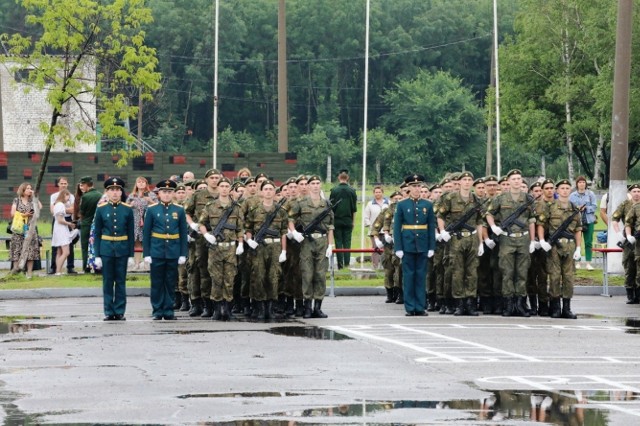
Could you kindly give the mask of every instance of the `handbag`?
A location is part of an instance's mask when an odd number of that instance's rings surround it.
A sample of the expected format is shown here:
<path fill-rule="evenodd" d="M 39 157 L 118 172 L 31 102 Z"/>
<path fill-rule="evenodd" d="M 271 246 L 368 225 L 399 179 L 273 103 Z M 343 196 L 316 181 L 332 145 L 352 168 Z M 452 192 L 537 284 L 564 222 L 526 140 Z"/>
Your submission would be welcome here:
<path fill-rule="evenodd" d="M 24 233 L 26 222 L 25 217 L 22 213 L 18 212 L 14 215 L 14 216 L 10 226 L 12 233 L 21 235 Z"/>
<path fill-rule="evenodd" d="M 9 235 L 13 234 L 12 227 L 13 217 L 8 221 L 6 231 Z M 16 207 L 17 209 L 17 198 L 15 201 Z"/>

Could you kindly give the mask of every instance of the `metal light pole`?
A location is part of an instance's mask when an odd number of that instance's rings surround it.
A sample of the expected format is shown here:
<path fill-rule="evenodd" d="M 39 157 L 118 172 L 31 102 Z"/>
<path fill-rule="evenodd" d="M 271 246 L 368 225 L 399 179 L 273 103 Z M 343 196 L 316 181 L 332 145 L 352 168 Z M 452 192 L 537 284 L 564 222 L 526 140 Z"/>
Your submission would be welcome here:
<path fill-rule="evenodd" d="M 287 47 L 286 42 L 287 38 L 286 23 L 286 0 L 279 0 L 278 27 L 278 153 L 284 153 L 288 151 L 288 113 L 287 64 L 286 60 L 287 56 Z"/>
<path fill-rule="evenodd" d="M 365 52 L 365 65 L 364 88 L 364 111 L 363 134 L 363 150 L 361 196 L 362 194 L 362 204 L 361 209 L 364 210 L 366 202 L 367 151 L 367 132 L 368 110 L 368 83 L 369 61 L 369 32 L 370 0 L 366 0 Z M 361 248 L 365 249 L 365 230 L 364 219 L 361 222 Z M 360 258 L 360 267 L 363 268 L 364 256 L 362 252 Z"/>
<path fill-rule="evenodd" d="M 217 163 L 217 149 L 218 107 L 218 51 L 219 17 L 219 0 L 215 0 L 214 33 L 214 89 L 213 112 L 213 163 L 212 167 L 216 169 Z"/>
<path fill-rule="evenodd" d="M 500 135 L 500 119 L 499 96 L 500 92 L 499 77 L 499 68 L 498 45 L 498 25 L 497 4 L 497 0 L 493 0 L 494 36 L 494 45 L 495 71 L 495 92 L 496 114 L 496 168 L 498 179 L 501 175 L 501 158 Z"/>

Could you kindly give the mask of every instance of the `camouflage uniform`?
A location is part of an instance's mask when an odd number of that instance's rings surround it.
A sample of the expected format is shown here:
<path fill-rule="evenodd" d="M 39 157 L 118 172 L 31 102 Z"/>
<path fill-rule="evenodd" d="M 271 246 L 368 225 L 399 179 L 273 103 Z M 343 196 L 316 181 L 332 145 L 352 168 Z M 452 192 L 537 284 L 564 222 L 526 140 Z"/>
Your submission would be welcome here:
<path fill-rule="evenodd" d="M 221 307 L 225 309 L 233 299 L 233 285 L 237 267 L 236 250 L 237 244 L 237 240 L 243 237 L 244 231 L 244 226 L 240 210 L 240 206 L 236 205 L 233 210 L 226 223 L 235 227 L 235 229 L 223 229 L 224 240 L 219 242 L 213 247 L 208 249 L 208 273 L 210 274 L 213 284 L 211 298 L 216 305 L 215 309 L 214 320 L 219 310 L 221 301 L 227 302 Z M 207 204 L 199 217 L 199 223 L 209 229 L 214 229 L 219 222 L 229 204 L 223 204 L 218 198 L 216 200 Z"/>
<path fill-rule="evenodd" d="M 437 297 L 440 301 L 440 309 L 439 314 L 453 314 L 455 310 L 454 307 L 454 301 L 452 291 L 452 271 L 450 267 L 450 245 L 442 241 L 436 243 L 436 250 L 433 259 L 433 263 L 436 276 L 436 291 Z M 434 204 L 434 211 L 438 211 L 445 197 L 452 193 L 452 191 L 446 191 Z"/>
<path fill-rule="evenodd" d="M 622 243 L 622 247 L 623 251 L 622 256 L 622 263 L 625 273 L 625 287 L 628 299 L 627 303 L 632 304 L 637 304 L 640 296 L 638 293 L 639 286 L 636 265 L 634 257 L 634 246 L 625 239 Z M 617 208 L 611 217 L 614 222 L 622 221 L 624 223 L 626 217 L 630 214 L 633 207 L 633 202 L 626 198 Z"/>
<path fill-rule="evenodd" d="M 303 315 L 303 305 L 302 282 L 300 267 L 300 254 L 301 244 L 293 239 L 287 239 L 287 260 L 283 266 L 284 278 L 284 293 L 287 299 L 286 306 L 286 314 L 290 316 L 294 314 L 294 307 L 293 302 L 295 299 L 295 316 L 300 317 Z M 285 211 L 289 212 L 297 202 L 297 199 L 288 199 L 284 206 Z"/>
<path fill-rule="evenodd" d="M 640 203 L 635 203 L 637 204 L 633 204 L 631 208 L 626 215 L 625 220 L 625 227 L 628 226 L 630 227 L 634 237 L 640 232 Z M 634 249 L 634 260 L 636 271 L 640 268 L 640 242 L 636 241 Z M 636 288 L 640 287 L 640 274 L 636 274 Z M 636 237 L 637 241 L 639 239 Z"/>
<path fill-rule="evenodd" d="M 450 256 L 452 279 L 452 294 L 458 306 L 455 315 L 461 315 L 466 312 L 472 315 L 476 314 L 477 287 L 478 247 L 480 241 L 477 232 L 477 228 L 482 225 L 482 218 L 479 211 L 467 220 L 465 224 L 455 232 L 451 232 L 451 239 L 448 244 L 450 248 Z M 442 220 L 448 225 L 455 223 L 471 209 L 475 209 L 480 202 L 474 194 L 470 194 L 466 201 L 459 192 L 451 192 L 441 198 L 441 202 L 438 204 L 437 217 Z"/>
<path fill-rule="evenodd" d="M 532 308 L 531 312 L 533 315 L 548 316 L 548 311 L 549 296 L 548 289 L 548 255 L 543 250 L 537 249 L 531 256 L 531 263 L 528 274 L 527 285 L 527 290 L 531 303 Z M 537 223 L 542 225 L 545 229 L 545 235 L 549 234 L 548 225 L 540 222 L 540 216 L 545 213 L 549 205 L 553 202 L 548 202 L 541 198 L 534 205 L 534 210 L 536 215 Z M 538 309 L 534 310 L 535 305 L 534 301 L 537 301 Z"/>
<path fill-rule="evenodd" d="M 395 255 L 393 242 L 390 244 L 383 240 L 384 246 L 384 251 L 383 266 L 385 269 L 385 286 L 390 285 L 394 290 L 394 298 L 397 304 L 403 304 L 402 297 L 403 290 L 402 287 L 402 273 L 401 260 Z M 382 216 L 382 231 L 387 233 L 393 237 L 393 231 L 395 211 L 397 207 L 397 203 L 393 203 L 378 216 Z"/>
<path fill-rule="evenodd" d="M 189 266 L 190 270 L 188 281 L 189 294 L 191 299 L 192 309 L 189 313 L 192 316 L 196 316 L 203 312 L 207 317 L 212 315 L 210 302 L 211 290 L 211 277 L 208 271 L 208 250 L 206 245 L 206 241 L 202 235 L 198 234 L 195 243 L 189 246 Z M 212 193 L 206 188 L 195 191 L 185 204 L 185 213 L 191 217 L 192 221 L 197 222 L 206 205 L 217 198 L 217 193 Z M 203 310 L 203 302 L 205 305 L 205 313 Z"/>
<path fill-rule="evenodd" d="M 189 260 L 188 258 L 185 264 L 178 265 L 178 292 L 180 295 L 180 299 L 181 305 L 178 307 L 176 303 L 176 309 L 180 309 L 182 311 L 187 311 L 189 308 L 189 300 L 188 277 Z M 176 203 L 184 208 L 187 200 L 186 199 Z M 193 242 L 187 243 L 190 251 L 191 246 L 196 244 Z"/>
<path fill-rule="evenodd" d="M 278 212 L 269 226 L 271 230 L 277 231 L 278 237 L 267 236 L 263 244 L 256 248 L 252 266 L 250 294 L 251 299 L 260 302 L 269 302 L 265 308 L 267 317 L 272 316 L 271 303 L 278 299 L 278 285 L 282 271 L 278 260 L 282 249 L 281 237 L 287 234 L 288 218 L 286 211 L 278 206 Z M 262 203 L 248 211 L 245 223 L 246 230 L 254 237 L 265 222 L 266 218 L 273 211 L 275 204 L 267 210 Z"/>

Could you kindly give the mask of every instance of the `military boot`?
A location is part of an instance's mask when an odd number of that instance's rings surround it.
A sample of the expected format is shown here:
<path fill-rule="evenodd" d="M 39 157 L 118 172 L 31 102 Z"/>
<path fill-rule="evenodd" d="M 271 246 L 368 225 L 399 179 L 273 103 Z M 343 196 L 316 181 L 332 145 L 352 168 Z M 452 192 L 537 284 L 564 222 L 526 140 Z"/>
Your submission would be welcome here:
<path fill-rule="evenodd" d="M 266 302 L 264 301 L 255 301 L 254 303 L 255 315 L 255 319 L 261 321 L 266 319 Z"/>
<path fill-rule="evenodd" d="M 272 304 L 273 306 L 273 310 L 275 314 L 284 314 L 285 311 L 285 307 L 286 297 L 283 293 L 278 295 L 278 298 L 276 303 Z"/>
<path fill-rule="evenodd" d="M 233 321 L 236 319 L 233 313 L 232 308 L 232 301 L 226 301 L 226 300 L 221 303 L 223 303 L 222 312 L 223 319 L 226 321 Z"/>
<path fill-rule="evenodd" d="M 202 304 L 203 306 L 203 302 L 202 298 L 197 298 L 199 299 L 192 299 L 191 304 L 191 308 L 188 314 L 189 314 L 190 317 L 197 317 L 201 315 L 203 311 Z"/>
<path fill-rule="evenodd" d="M 431 295 L 429 296 L 428 297 L 428 305 L 427 310 L 428 312 L 432 312 L 436 311 L 437 302 L 435 301 L 437 300 L 435 295 Z"/>
<path fill-rule="evenodd" d="M 626 288 L 627 297 L 627 301 L 626 304 L 636 304 L 635 288 Z"/>
<path fill-rule="evenodd" d="M 251 302 L 250 298 L 242 298 L 243 309 L 243 313 L 248 319 L 251 315 Z"/>
<path fill-rule="evenodd" d="M 563 304 L 562 309 L 562 318 L 571 319 L 577 319 L 577 317 L 571 310 L 571 299 L 569 298 L 563 298 L 562 300 Z"/>
<path fill-rule="evenodd" d="M 201 315 L 202 318 L 208 318 L 212 316 L 213 314 L 213 304 L 211 299 L 210 298 L 206 298 L 205 300 L 204 298 L 204 308 Z"/>
<path fill-rule="evenodd" d="M 504 297 L 503 300 L 503 305 L 502 316 L 505 317 L 509 317 L 513 315 L 514 315 L 514 298 L 512 297 Z"/>
<path fill-rule="evenodd" d="M 467 297 L 467 302 L 466 311 L 467 315 L 472 316 L 479 316 L 479 315 L 476 309 L 476 297 L 469 297 L 468 299 Z"/>
<path fill-rule="evenodd" d="M 179 292 L 175 292 L 175 296 L 174 305 L 173 307 L 174 311 L 180 309 L 180 308 L 182 304 L 182 294 Z"/>
<path fill-rule="evenodd" d="M 303 303 L 304 303 L 304 309 L 303 316 L 301 316 L 305 319 L 311 318 L 312 314 L 312 310 L 311 305 L 312 302 L 311 299 L 305 299 Z"/>
<path fill-rule="evenodd" d="M 492 313 L 493 309 L 493 298 L 491 297 L 483 297 L 483 303 L 482 301 L 483 309 L 483 313 L 484 315 L 488 315 Z"/>
<path fill-rule="evenodd" d="M 540 300 L 539 299 L 538 308 L 538 315 L 541 316 L 548 316 L 549 314 L 549 309 L 548 302 Z"/>
<path fill-rule="evenodd" d="M 439 314 L 444 315 L 446 312 L 446 306 L 445 299 L 442 298 L 438 300 L 440 304 Z"/>
<path fill-rule="evenodd" d="M 241 314 L 243 313 L 243 309 L 242 300 L 235 297 L 234 298 L 232 302 L 232 307 L 231 312 L 234 314 Z"/>
<path fill-rule="evenodd" d="M 265 318 L 266 320 L 270 320 L 275 318 L 274 301 L 272 300 L 269 300 L 265 301 Z"/>
<path fill-rule="evenodd" d="M 296 299 L 295 302 L 296 307 L 295 310 L 295 317 L 303 317 L 304 313 L 304 304 L 302 299 Z"/>
<path fill-rule="evenodd" d="M 504 303 L 505 299 L 503 297 L 495 296 L 493 302 L 494 300 L 494 304 L 492 313 L 495 315 L 502 315 L 504 310 Z"/>
<path fill-rule="evenodd" d="M 221 307 L 222 301 L 216 302 L 217 301 L 212 301 L 213 307 L 213 313 L 211 317 L 211 319 L 215 321 L 219 321 L 222 320 L 222 316 Z"/>
<path fill-rule="evenodd" d="M 446 307 L 445 314 L 448 315 L 454 314 L 455 310 L 456 310 L 455 299 L 453 298 L 447 298 L 446 301 Z"/>
<path fill-rule="evenodd" d="M 559 298 L 552 298 L 550 301 L 550 317 L 553 318 L 560 318 L 561 315 L 560 300 Z"/>
<path fill-rule="evenodd" d="M 286 317 L 290 317 L 294 316 L 295 311 L 294 310 L 294 301 L 293 297 L 289 296 L 288 296 L 286 300 L 285 311 L 285 315 Z"/>
<path fill-rule="evenodd" d="M 397 298 L 395 302 L 397 304 L 404 304 L 403 293 L 403 292 L 402 288 L 395 288 L 396 292 Z"/>
<path fill-rule="evenodd" d="M 526 317 L 530 317 L 529 311 L 526 305 L 526 296 L 516 296 L 515 310 L 518 317 L 519 316 Z"/>
<path fill-rule="evenodd" d="M 538 299 L 537 295 L 533 294 L 528 295 L 530 305 L 529 312 L 530 315 L 534 316 L 538 315 Z"/>
<path fill-rule="evenodd" d="M 456 298 L 455 301 L 456 308 L 453 314 L 455 316 L 460 316 L 465 315 L 465 299 L 461 298 Z"/>
<path fill-rule="evenodd" d="M 387 297 L 385 301 L 385 303 L 393 303 L 395 302 L 394 295 L 394 289 L 392 288 L 388 288 L 384 289 L 386 290 Z"/>
<path fill-rule="evenodd" d="M 186 312 L 190 310 L 190 303 L 188 295 L 183 295 L 182 298 L 182 303 L 179 309 L 182 312 Z"/>
<path fill-rule="evenodd" d="M 329 316 L 325 314 L 321 311 L 322 300 L 318 299 L 315 299 L 314 302 L 314 306 L 313 311 L 311 315 L 314 318 L 326 318 Z"/>

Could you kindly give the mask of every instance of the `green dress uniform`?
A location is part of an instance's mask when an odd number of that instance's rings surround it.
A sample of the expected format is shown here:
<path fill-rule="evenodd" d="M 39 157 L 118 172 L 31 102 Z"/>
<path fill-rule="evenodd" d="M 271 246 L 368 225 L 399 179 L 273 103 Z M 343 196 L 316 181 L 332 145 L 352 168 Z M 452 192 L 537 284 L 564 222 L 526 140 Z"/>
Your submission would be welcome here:
<path fill-rule="evenodd" d="M 79 206 L 80 228 L 81 232 L 80 236 L 82 259 L 82 265 L 83 271 L 87 272 L 88 268 L 88 256 L 89 242 L 91 226 L 93 222 L 98 203 L 102 195 L 99 191 L 92 187 L 81 196 Z"/>
<path fill-rule="evenodd" d="M 183 207 L 176 204 L 159 202 L 148 207 L 145 216 L 143 230 L 143 254 L 145 258 L 151 257 L 150 271 L 151 289 L 150 297 L 153 319 L 175 320 L 174 312 L 175 294 L 178 278 L 178 265 L 180 257 L 184 262 L 188 253 L 188 246 L 187 241 L 188 231 L 185 212 Z M 168 180 L 157 184 L 156 187 L 162 189 L 175 189 L 176 183 Z"/>
<path fill-rule="evenodd" d="M 114 203 L 110 201 L 99 205 L 96 210 L 94 219 L 95 227 L 95 238 L 94 245 L 96 258 L 101 258 L 102 264 L 103 301 L 105 319 L 124 319 L 126 307 L 126 275 L 128 259 L 134 257 L 134 222 L 133 211 L 128 204 L 121 202 Z M 124 188 L 124 182 L 118 179 L 118 185 Z"/>
<path fill-rule="evenodd" d="M 244 231 L 244 223 L 241 214 L 240 206 L 236 204 L 226 222 L 230 229 L 222 229 L 223 237 L 214 247 L 208 247 L 208 272 L 213 283 L 211 297 L 214 307 L 213 320 L 231 319 L 231 303 L 233 299 L 233 288 L 237 267 L 237 258 L 236 253 L 237 241 L 243 237 Z M 231 198 L 225 205 L 219 198 L 206 205 L 199 218 L 199 224 L 209 229 L 215 229 L 227 209 L 232 203 Z"/>
<path fill-rule="evenodd" d="M 627 295 L 627 304 L 638 304 L 640 297 L 638 278 L 636 265 L 634 257 L 634 245 L 630 244 L 625 238 L 619 245 L 621 245 L 623 250 L 622 257 L 622 263 L 625 275 L 625 287 Z M 621 221 L 624 224 L 626 217 L 630 214 L 633 207 L 633 202 L 626 198 L 616 209 L 611 217 L 613 222 Z M 623 233 L 625 237 L 627 236 Z"/>
<path fill-rule="evenodd" d="M 334 214 L 334 232 L 335 248 L 340 249 L 351 249 L 352 234 L 354 223 L 353 219 L 357 209 L 357 196 L 355 190 L 345 182 L 341 182 L 340 184 L 333 188 L 331 190 L 329 199 L 334 206 L 333 210 Z M 349 266 L 351 253 L 336 253 L 338 269 Z M 337 204 L 340 199 L 340 204 Z"/>

